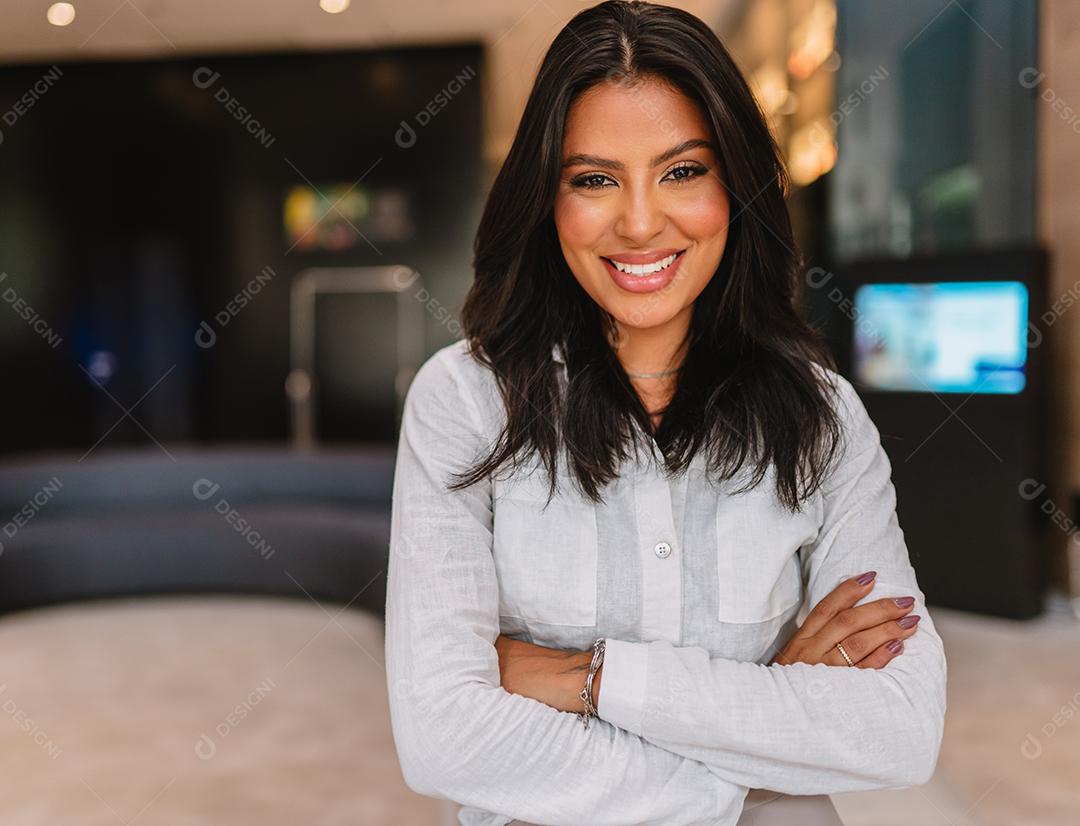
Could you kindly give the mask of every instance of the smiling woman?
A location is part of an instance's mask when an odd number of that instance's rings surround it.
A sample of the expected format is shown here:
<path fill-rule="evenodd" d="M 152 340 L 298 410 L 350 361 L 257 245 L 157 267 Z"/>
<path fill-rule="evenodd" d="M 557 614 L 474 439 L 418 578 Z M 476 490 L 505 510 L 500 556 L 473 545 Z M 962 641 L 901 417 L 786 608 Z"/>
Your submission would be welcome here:
<path fill-rule="evenodd" d="M 462 803 L 462 824 L 712 825 L 839 824 L 828 793 L 923 784 L 934 770 L 943 731 L 946 662 L 897 521 L 889 461 L 864 406 L 794 302 L 799 265 L 786 206 L 786 170 L 747 83 L 714 33 L 695 16 L 667 6 L 612 0 L 581 12 L 559 33 L 542 62 L 512 147 L 490 193 L 475 241 L 475 279 L 462 315 L 466 338 L 435 353 L 419 370 L 406 396 L 395 472 L 386 617 L 386 661 L 393 728 L 403 774 L 413 790 Z"/>

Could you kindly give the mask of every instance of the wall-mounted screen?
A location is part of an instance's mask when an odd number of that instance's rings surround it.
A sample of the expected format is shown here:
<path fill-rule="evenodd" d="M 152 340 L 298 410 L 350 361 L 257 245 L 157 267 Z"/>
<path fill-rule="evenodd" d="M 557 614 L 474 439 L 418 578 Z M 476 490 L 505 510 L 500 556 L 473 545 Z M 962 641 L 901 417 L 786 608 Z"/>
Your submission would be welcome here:
<path fill-rule="evenodd" d="M 872 390 L 898 391 L 1015 394 L 1024 389 L 1027 349 L 1028 292 L 1020 281 L 965 281 L 925 283 L 876 283 L 860 285 L 855 292 L 853 369 L 856 381 Z"/>

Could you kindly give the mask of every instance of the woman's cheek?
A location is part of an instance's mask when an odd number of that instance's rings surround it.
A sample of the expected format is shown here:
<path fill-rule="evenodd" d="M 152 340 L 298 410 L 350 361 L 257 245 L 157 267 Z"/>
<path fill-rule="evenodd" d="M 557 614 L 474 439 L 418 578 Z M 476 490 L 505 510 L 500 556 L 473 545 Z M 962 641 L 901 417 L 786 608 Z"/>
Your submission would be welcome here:
<path fill-rule="evenodd" d="M 583 199 L 576 199 L 566 204 L 560 213 L 555 215 L 560 234 L 571 246 L 592 248 L 603 237 L 606 227 L 610 223 L 608 207 L 598 201 L 589 202 Z"/>
<path fill-rule="evenodd" d="M 680 204 L 681 223 L 689 229 L 693 237 L 705 239 L 725 230 L 729 222 L 730 211 L 728 198 L 721 188 L 717 187 L 696 195 Z"/>

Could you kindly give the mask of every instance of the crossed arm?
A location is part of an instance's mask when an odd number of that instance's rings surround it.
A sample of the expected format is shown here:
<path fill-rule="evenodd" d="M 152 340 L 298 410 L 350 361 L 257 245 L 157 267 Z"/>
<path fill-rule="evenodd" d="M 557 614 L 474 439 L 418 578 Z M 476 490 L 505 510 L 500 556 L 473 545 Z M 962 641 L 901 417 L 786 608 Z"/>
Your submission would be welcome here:
<path fill-rule="evenodd" d="M 386 655 L 392 725 L 405 780 L 414 790 L 529 821 L 556 824 L 579 823 L 584 812 L 597 824 L 734 822 L 749 787 L 804 794 L 896 787 L 925 782 L 937 761 L 944 713 L 945 663 L 941 642 L 927 613 L 902 655 L 880 671 L 798 663 L 769 666 L 712 657 L 702 648 L 609 639 L 596 697 L 598 714 L 608 725 L 583 726 L 569 711 L 583 680 L 565 676 L 580 664 L 569 651 L 556 664 L 560 674 L 543 688 L 544 700 L 509 692 L 501 683 L 498 643 L 498 588 L 491 552 L 491 491 L 482 484 L 449 494 L 443 487 L 450 474 L 475 460 L 483 429 L 450 364 L 435 357 L 418 372 L 406 400 L 395 475 L 387 604 Z M 808 596 L 815 603 L 850 573 L 872 568 L 879 572 L 875 596 L 916 594 L 916 610 L 925 607 L 896 521 L 890 471 L 876 431 L 854 393 L 845 382 L 852 428 L 848 452 L 825 492 L 825 524 L 814 547 L 807 549 Z M 592 652 L 577 652 L 586 664 Z"/>

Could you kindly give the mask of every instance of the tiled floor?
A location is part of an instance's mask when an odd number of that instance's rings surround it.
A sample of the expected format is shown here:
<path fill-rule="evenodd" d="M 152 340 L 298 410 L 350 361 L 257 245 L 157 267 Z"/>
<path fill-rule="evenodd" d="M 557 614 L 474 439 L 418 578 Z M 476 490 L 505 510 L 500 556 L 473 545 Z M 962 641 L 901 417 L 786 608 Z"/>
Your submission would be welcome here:
<path fill-rule="evenodd" d="M 931 607 L 931 611 L 946 648 L 948 663 L 948 702 L 945 737 L 935 777 L 925 787 L 832 796 L 847 826 L 898 826 L 911 823 L 926 826 L 1070 826 L 1080 823 L 1080 624 L 1069 612 L 1055 610 L 1031 621 L 1002 620 Z"/>

